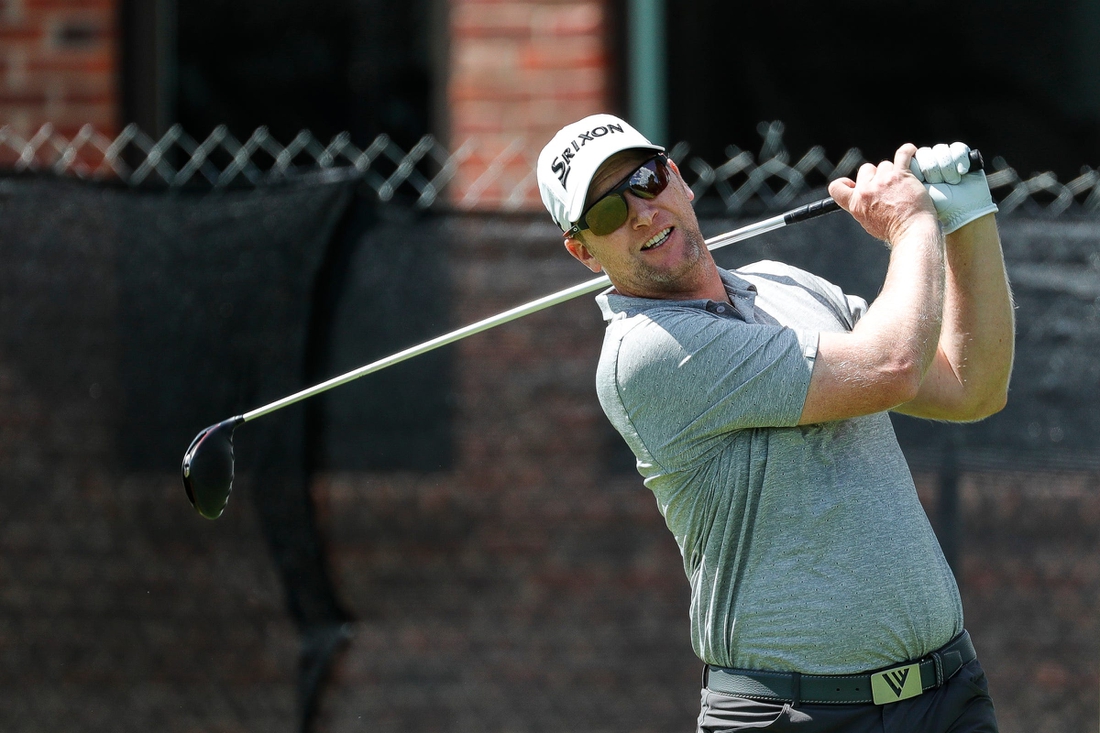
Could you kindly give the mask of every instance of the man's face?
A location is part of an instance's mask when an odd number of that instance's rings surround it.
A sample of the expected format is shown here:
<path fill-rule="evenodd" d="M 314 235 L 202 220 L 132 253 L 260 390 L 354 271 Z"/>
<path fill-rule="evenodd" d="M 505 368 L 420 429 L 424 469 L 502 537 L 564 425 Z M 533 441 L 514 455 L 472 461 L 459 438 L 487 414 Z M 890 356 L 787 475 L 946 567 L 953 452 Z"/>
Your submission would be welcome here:
<path fill-rule="evenodd" d="M 677 166 L 669 161 L 669 182 L 665 190 L 653 199 L 643 199 L 627 191 L 628 218 L 623 225 L 608 235 L 598 236 L 587 230 L 566 238 L 565 245 L 572 255 L 595 272 L 605 271 L 619 294 L 637 297 L 672 299 L 697 298 L 715 266 L 701 234 L 691 201 L 694 194 L 681 178 Z M 610 158 L 597 172 L 591 183 L 586 201 L 586 209 L 654 155 L 646 151 L 625 151 Z"/>

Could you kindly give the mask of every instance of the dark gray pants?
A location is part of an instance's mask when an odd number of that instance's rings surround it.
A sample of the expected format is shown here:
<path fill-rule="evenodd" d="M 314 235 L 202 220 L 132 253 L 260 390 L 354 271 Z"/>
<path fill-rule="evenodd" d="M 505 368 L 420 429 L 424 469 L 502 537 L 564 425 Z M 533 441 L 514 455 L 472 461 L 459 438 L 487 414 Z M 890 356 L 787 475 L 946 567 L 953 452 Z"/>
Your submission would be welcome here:
<path fill-rule="evenodd" d="M 800 733 L 997 733 L 998 729 L 985 675 L 978 661 L 974 660 L 965 666 L 944 685 L 919 696 L 888 705 L 829 705 L 768 703 L 702 690 L 698 733 L 728 733 L 759 730 Z"/>

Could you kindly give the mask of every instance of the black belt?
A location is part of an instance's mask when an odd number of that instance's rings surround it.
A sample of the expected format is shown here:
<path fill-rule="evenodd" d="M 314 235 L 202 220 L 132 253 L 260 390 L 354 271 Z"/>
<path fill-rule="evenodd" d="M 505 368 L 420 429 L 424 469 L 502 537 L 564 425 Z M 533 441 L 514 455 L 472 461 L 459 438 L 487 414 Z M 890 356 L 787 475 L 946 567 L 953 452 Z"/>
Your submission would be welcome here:
<path fill-rule="evenodd" d="M 707 665 L 703 684 L 711 691 L 735 696 L 768 701 L 786 701 L 819 704 L 859 704 L 864 703 L 887 704 L 914 697 L 942 685 L 957 673 L 961 667 L 978 658 L 968 633 L 964 630 L 947 645 L 919 660 L 868 673 L 847 675 L 819 675 L 734 669 Z"/>

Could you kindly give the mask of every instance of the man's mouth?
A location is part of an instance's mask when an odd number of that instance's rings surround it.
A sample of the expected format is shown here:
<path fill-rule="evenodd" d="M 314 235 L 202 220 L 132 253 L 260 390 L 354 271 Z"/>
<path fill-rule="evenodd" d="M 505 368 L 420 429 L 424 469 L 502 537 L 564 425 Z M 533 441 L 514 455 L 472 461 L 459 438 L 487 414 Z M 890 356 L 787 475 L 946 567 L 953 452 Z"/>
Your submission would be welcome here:
<path fill-rule="evenodd" d="M 645 243 L 641 248 L 642 251 L 650 250 L 662 246 L 669 238 L 672 232 L 672 228 L 666 228 Z"/>

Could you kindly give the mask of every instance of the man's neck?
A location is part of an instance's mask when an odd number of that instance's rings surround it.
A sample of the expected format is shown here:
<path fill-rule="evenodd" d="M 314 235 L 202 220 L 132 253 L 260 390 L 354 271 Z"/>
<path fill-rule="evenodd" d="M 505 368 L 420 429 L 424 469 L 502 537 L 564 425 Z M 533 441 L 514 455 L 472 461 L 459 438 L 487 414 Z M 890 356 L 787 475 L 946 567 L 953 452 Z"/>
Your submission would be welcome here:
<path fill-rule="evenodd" d="M 675 288 L 671 287 L 661 292 L 637 293 L 621 286 L 612 280 L 615 293 L 623 296 L 663 300 L 709 300 L 730 303 L 730 299 L 720 275 L 717 266 L 712 264 L 702 275 L 693 282 L 676 283 L 682 287 Z"/>

